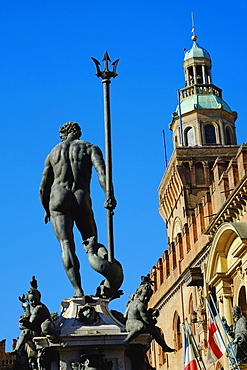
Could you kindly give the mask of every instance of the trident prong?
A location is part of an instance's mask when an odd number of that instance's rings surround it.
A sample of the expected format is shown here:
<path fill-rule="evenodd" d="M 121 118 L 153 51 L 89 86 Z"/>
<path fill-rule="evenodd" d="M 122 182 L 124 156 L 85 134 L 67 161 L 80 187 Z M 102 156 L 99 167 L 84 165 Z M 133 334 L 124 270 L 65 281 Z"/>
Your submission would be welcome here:
<path fill-rule="evenodd" d="M 104 64 L 104 72 L 109 72 L 108 65 L 108 61 L 111 62 L 111 60 L 109 56 L 107 51 L 105 51 L 102 61 L 106 62 Z"/>
<path fill-rule="evenodd" d="M 105 51 L 104 55 L 102 60 L 104 61 L 104 70 L 102 71 L 100 71 L 99 64 L 100 66 L 100 62 L 96 59 L 92 57 L 90 58 L 94 61 L 96 68 L 96 75 L 97 77 L 101 77 L 102 79 L 111 80 L 109 79 L 114 78 L 118 75 L 116 72 L 117 65 L 120 59 L 118 59 L 112 63 L 113 67 L 113 71 L 110 71 L 109 69 L 108 62 L 111 62 L 111 60 L 107 51 Z"/>
<path fill-rule="evenodd" d="M 115 75 L 116 77 L 117 75 L 116 71 L 117 65 L 120 59 L 118 59 L 112 63 L 113 67 L 113 72 Z"/>
<path fill-rule="evenodd" d="M 96 59 L 92 57 L 90 58 L 94 61 L 96 68 L 97 73 L 95 75 L 99 77 L 100 77 L 100 67 L 99 69 L 100 62 Z"/>

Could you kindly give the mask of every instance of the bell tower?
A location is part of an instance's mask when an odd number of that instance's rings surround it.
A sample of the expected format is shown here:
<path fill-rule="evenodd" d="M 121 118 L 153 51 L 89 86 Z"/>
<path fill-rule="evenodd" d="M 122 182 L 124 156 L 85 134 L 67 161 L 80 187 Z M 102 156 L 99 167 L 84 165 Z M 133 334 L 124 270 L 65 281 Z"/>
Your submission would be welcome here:
<path fill-rule="evenodd" d="M 237 113 L 231 110 L 228 104 L 222 99 L 222 90 L 213 83 L 211 73 L 212 61 L 209 53 L 197 43 L 197 36 L 193 35 L 192 38 L 193 44 L 191 49 L 185 52 L 183 65 L 185 80 L 185 87 L 179 90 L 179 103 L 177 109 L 172 115 L 172 121 L 169 128 L 173 131 L 173 142 L 174 148 L 182 146 L 188 147 L 201 146 L 215 146 L 236 145 L 235 121 L 237 117 Z"/>
<path fill-rule="evenodd" d="M 236 142 L 235 123 L 237 115 L 222 98 L 222 90 L 213 84 L 211 72 L 212 61 L 209 53 L 197 43 L 197 37 L 193 34 L 192 39 L 193 43 L 191 49 L 185 52 L 183 64 L 185 80 L 185 87 L 178 91 L 179 101 L 176 111 L 172 115 L 172 120 L 169 126 L 173 133 L 173 140 L 174 150 L 171 158 L 158 190 L 160 207 L 159 211 L 166 224 L 169 245 L 171 250 L 182 237 L 189 250 L 194 245 L 199 246 L 206 237 L 203 232 L 217 205 L 211 204 L 211 194 L 217 182 L 218 198 L 221 203 L 221 198 L 228 196 L 229 185 L 226 180 L 226 175 L 229 164 L 236 155 L 239 147 Z"/>

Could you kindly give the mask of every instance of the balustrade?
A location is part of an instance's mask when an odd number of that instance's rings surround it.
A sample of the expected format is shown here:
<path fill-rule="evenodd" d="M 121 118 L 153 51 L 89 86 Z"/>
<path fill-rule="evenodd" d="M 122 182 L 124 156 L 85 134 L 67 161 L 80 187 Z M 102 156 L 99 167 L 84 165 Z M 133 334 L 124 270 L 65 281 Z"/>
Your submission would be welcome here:
<path fill-rule="evenodd" d="M 183 99 L 193 95 L 200 94 L 212 94 L 220 98 L 222 98 L 222 90 L 214 85 L 210 84 L 205 85 L 203 84 L 196 84 L 184 88 L 180 90 L 180 99 Z"/>

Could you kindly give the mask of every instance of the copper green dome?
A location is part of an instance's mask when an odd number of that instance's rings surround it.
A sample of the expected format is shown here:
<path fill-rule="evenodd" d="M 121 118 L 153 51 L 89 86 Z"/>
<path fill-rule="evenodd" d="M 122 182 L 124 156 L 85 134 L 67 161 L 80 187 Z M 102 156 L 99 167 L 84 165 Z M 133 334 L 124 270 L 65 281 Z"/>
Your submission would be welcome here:
<path fill-rule="evenodd" d="M 205 49 L 200 46 L 199 45 L 195 40 L 193 43 L 193 44 L 192 48 L 186 52 L 184 57 L 184 61 L 189 59 L 192 58 L 196 58 L 203 57 L 208 59 L 211 60 L 210 55 Z"/>
<path fill-rule="evenodd" d="M 181 103 L 181 114 L 184 114 L 192 111 L 196 109 L 221 109 L 230 113 L 233 114 L 233 112 L 227 103 L 219 97 L 215 95 L 211 94 L 196 94 L 182 100 Z M 177 106 L 176 113 L 178 113 L 178 108 Z"/>

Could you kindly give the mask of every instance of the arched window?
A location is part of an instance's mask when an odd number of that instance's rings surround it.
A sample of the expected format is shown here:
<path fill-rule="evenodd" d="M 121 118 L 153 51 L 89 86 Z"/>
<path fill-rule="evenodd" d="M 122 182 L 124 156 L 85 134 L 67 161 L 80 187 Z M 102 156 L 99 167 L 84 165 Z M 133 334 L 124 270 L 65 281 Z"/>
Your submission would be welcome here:
<path fill-rule="evenodd" d="M 185 131 L 185 145 L 188 146 L 193 146 L 195 145 L 194 138 L 194 134 L 193 129 L 194 128 L 190 127 Z"/>
<path fill-rule="evenodd" d="M 197 162 L 195 166 L 196 178 L 197 185 L 203 185 L 205 184 L 204 169 L 203 164 L 201 162 Z"/>
<path fill-rule="evenodd" d="M 181 324 L 180 317 L 176 311 L 174 315 L 173 326 L 174 337 L 175 349 L 178 350 L 182 348 L 182 341 L 181 328 Z"/>
<path fill-rule="evenodd" d="M 230 127 L 226 127 L 226 145 L 231 145 L 232 143 L 232 137 L 231 132 L 229 128 Z"/>
<path fill-rule="evenodd" d="M 205 142 L 211 144 L 216 143 L 215 127 L 211 124 L 207 124 L 206 126 L 205 124 Z"/>
<path fill-rule="evenodd" d="M 246 290 L 245 286 L 243 286 L 240 288 L 238 300 L 238 305 L 240 308 L 244 316 L 247 317 L 246 314 L 247 316 L 247 309 L 246 294 Z"/>

